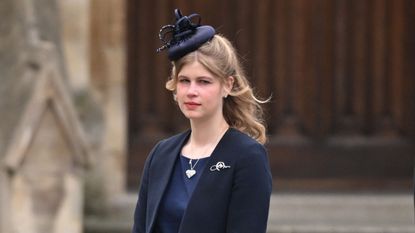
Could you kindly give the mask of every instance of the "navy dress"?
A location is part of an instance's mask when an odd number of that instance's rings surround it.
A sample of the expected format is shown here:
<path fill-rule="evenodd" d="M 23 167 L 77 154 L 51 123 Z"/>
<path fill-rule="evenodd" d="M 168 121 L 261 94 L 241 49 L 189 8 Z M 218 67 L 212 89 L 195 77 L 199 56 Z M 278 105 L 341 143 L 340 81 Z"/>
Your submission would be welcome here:
<path fill-rule="evenodd" d="M 208 157 L 197 160 L 192 160 L 196 174 L 190 178 L 186 177 L 185 171 L 190 168 L 189 163 L 190 159 L 182 155 L 178 157 L 175 163 L 174 169 L 165 194 L 162 199 L 155 228 L 155 233 L 175 233 L 179 232 L 180 224 L 190 198 L 197 184 L 208 159 Z"/>

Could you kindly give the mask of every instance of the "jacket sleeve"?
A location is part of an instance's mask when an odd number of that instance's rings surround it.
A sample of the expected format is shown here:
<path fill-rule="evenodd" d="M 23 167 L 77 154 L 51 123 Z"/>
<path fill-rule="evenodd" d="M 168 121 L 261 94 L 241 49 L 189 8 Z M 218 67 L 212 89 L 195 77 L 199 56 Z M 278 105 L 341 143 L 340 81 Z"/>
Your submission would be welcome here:
<path fill-rule="evenodd" d="M 146 233 L 146 221 L 147 203 L 147 199 L 149 176 L 149 172 L 151 164 L 152 159 L 160 143 L 158 143 L 152 150 L 146 160 L 142 174 L 141 178 L 139 191 L 137 203 L 135 208 L 134 217 L 134 221 L 131 233 Z"/>
<path fill-rule="evenodd" d="M 272 179 L 267 154 L 264 147 L 258 144 L 250 148 L 253 148 L 245 152 L 243 156 L 237 161 L 232 189 L 232 193 L 228 211 L 227 233 L 265 233 L 267 226 L 270 198 L 272 190 Z"/>

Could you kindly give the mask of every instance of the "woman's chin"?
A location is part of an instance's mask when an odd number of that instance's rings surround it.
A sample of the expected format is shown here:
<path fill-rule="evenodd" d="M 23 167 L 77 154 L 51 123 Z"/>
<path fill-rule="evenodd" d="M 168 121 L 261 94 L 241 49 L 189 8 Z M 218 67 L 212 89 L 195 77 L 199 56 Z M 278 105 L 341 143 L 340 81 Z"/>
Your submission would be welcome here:
<path fill-rule="evenodd" d="M 185 114 L 185 117 L 190 120 L 196 120 L 200 119 L 200 116 L 199 116 L 195 114 Z"/>
<path fill-rule="evenodd" d="M 203 118 L 201 114 L 196 112 L 183 112 L 184 115 L 187 119 L 192 120 L 198 120 L 202 118 Z"/>

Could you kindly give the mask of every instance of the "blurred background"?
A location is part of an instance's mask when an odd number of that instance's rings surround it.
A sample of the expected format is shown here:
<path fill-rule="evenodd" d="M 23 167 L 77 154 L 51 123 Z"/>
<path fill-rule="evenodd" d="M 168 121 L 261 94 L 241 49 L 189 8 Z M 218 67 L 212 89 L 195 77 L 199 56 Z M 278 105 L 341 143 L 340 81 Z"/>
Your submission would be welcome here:
<path fill-rule="evenodd" d="M 268 232 L 415 232 L 414 220 L 413 184 L 415 145 L 415 0 L 213 0 L 207 1 L 171 0 L 1 0 L 0 5 L 0 73 L 2 83 L 0 87 L 0 233 L 21 232 L 104 232 L 108 233 L 129 232 L 142 168 L 148 153 L 158 140 L 187 129 L 188 123 L 175 105 L 171 93 L 163 87 L 169 76 L 170 64 L 165 53 L 154 52 L 162 45 L 157 36 L 161 26 L 174 22 L 174 9 L 179 7 L 184 15 L 199 13 L 202 17 L 202 24 L 210 24 L 235 44 L 257 95 L 265 98 L 272 96 L 271 102 L 265 105 L 269 139 L 267 146 L 274 181 Z"/>

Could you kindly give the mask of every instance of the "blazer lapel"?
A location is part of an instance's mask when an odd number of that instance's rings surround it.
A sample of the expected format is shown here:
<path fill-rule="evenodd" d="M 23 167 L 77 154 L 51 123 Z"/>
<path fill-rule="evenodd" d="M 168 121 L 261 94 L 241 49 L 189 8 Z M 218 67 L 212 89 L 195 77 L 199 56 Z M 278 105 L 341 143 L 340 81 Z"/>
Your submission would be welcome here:
<path fill-rule="evenodd" d="M 169 182 L 177 158 L 181 152 L 181 149 L 186 141 L 190 134 L 190 131 L 186 131 L 180 135 L 174 140 L 163 145 L 157 153 L 152 162 L 150 174 L 149 190 L 148 197 L 148 209 L 151 213 L 148 213 L 149 221 L 148 225 L 151 233 L 153 228 L 157 214 L 158 208 L 164 193 Z"/>
<path fill-rule="evenodd" d="M 209 158 L 196 187 L 191 196 L 186 210 L 183 216 L 181 229 L 179 231 L 180 233 L 183 229 L 183 223 L 189 224 L 188 217 L 192 217 L 191 216 L 195 209 L 198 209 L 199 207 L 197 203 L 205 198 L 212 190 L 205 190 L 205 184 L 212 183 L 212 179 L 216 179 L 212 175 L 212 171 L 210 170 L 211 166 L 217 164 L 217 162 L 224 162 L 227 166 L 230 162 L 227 155 L 232 149 L 235 145 L 229 142 L 233 139 L 230 135 L 231 135 L 233 130 L 231 127 L 223 136 L 217 145 Z"/>
<path fill-rule="evenodd" d="M 229 151 L 229 146 L 236 146 L 231 143 L 230 142 L 231 139 L 230 134 L 232 134 L 233 129 L 229 128 L 218 143 L 208 160 L 205 168 L 204 169 L 199 181 L 200 182 L 203 180 L 208 178 L 209 173 L 211 173 L 211 169 L 210 171 L 211 166 L 217 164 L 217 162 L 225 162 L 221 160 L 228 156 L 226 156 Z"/>

